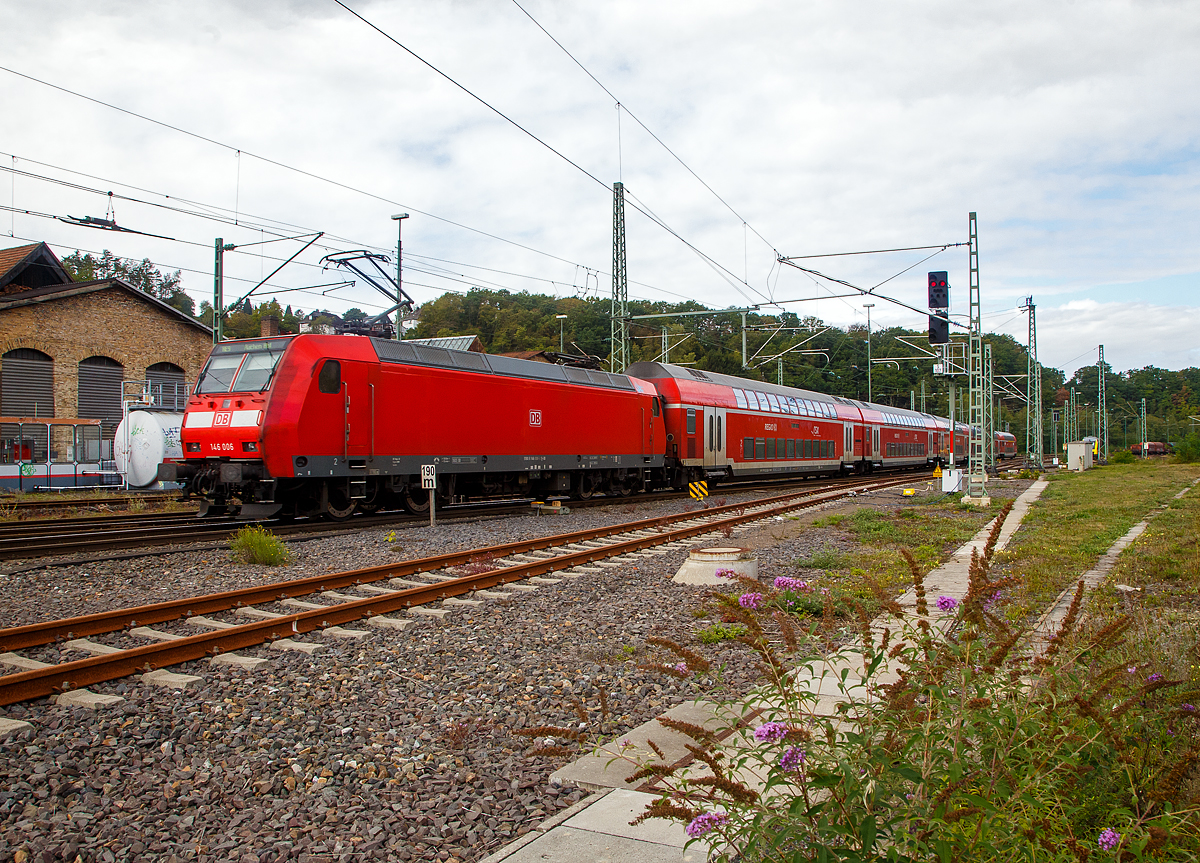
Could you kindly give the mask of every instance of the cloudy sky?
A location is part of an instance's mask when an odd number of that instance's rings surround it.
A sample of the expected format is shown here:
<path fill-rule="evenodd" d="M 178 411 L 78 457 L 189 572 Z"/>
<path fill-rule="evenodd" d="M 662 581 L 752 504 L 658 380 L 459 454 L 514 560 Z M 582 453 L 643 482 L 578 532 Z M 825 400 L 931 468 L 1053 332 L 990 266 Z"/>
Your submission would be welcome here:
<path fill-rule="evenodd" d="M 611 291 L 612 181 L 626 184 L 630 296 L 791 310 L 842 326 L 865 320 L 863 302 L 840 285 L 776 262 L 776 258 L 966 242 L 968 211 L 978 212 L 984 327 L 1025 338 L 1024 296 L 1035 301 L 1042 362 L 1068 371 L 1093 361 L 1099 343 L 1115 369 L 1200 366 L 1200 4 L 1168 0 L 1044 2 L 632 2 L 573 3 L 519 0 L 344 0 L 365 22 L 332 0 L 93 2 L 0 0 L 0 27 L 7 35 L 0 79 L 0 247 L 45 239 L 60 253 L 103 249 L 184 272 L 184 286 L 197 301 L 210 296 L 214 237 L 243 246 L 226 257 L 227 299 L 241 294 L 302 245 L 295 241 L 249 244 L 323 229 L 327 235 L 264 287 L 298 308 L 381 310 L 384 299 L 365 286 L 336 287 L 338 272 L 321 272 L 320 257 L 336 249 L 394 249 L 398 212 L 412 214 L 403 224 L 406 284 L 418 302 L 473 285 L 573 295 Z M 934 250 L 800 260 L 809 269 L 877 292 L 871 324 L 923 327 L 923 318 L 887 299 L 923 306 L 927 269 L 950 271 L 955 313 L 967 313 L 967 251 L 952 247 L 923 262 Z M 109 190 L 119 225 L 172 240 L 76 227 L 47 216 L 106 216 Z"/>

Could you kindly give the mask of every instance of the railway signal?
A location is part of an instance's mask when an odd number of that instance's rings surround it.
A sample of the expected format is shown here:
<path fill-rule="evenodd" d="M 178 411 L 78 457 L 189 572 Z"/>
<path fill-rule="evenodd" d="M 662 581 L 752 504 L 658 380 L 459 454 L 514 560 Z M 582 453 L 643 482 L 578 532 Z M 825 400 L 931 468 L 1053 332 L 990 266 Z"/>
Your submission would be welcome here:
<path fill-rule="evenodd" d="M 949 340 L 948 318 L 949 296 L 948 271 L 934 271 L 928 273 L 928 306 L 931 313 L 928 318 L 929 343 L 934 344 L 947 344 Z"/>

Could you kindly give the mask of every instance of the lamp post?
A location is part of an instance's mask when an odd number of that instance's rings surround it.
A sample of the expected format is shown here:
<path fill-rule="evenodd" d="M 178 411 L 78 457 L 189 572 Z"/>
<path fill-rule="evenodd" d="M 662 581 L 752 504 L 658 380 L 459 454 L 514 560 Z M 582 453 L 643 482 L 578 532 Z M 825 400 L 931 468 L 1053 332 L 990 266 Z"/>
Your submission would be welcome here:
<path fill-rule="evenodd" d="M 409 218 L 409 213 L 392 214 L 391 219 L 396 220 L 398 225 L 398 232 L 396 262 L 397 304 L 402 298 L 402 245 L 401 241 L 403 220 Z M 396 314 L 396 340 L 403 339 L 403 326 L 402 322 L 403 312 L 397 307 Z"/>
<path fill-rule="evenodd" d="M 564 314 L 554 316 L 560 321 L 560 353 L 564 353 L 564 343 L 565 321 L 568 316 Z"/>
<path fill-rule="evenodd" d="M 871 343 L 871 309 L 876 304 L 863 304 L 863 307 L 867 309 L 868 325 L 868 337 L 867 341 L 868 355 L 868 402 L 873 402 L 872 377 L 872 363 L 871 358 L 872 354 Z"/>

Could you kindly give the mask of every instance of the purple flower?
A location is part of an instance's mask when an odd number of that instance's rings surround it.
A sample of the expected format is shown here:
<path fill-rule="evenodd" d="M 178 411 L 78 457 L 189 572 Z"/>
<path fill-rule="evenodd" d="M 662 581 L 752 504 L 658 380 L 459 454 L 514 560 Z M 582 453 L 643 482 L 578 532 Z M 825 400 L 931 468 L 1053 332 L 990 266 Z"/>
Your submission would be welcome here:
<path fill-rule="evenodd" d="M 715 572 L 716 577 L 730 579 L 734 579 L 738 577 L 738 575 L 735 571 L 728 569 L 720 569 Z"/>
<path fill-rule="evenodd" d="M 1147 681 L 1152 683 L 1162 681 L 1164 678 L 1162 674 L 1156 672 L 1148 676 Z"/>
<path fill-rule="evenodd" d="M 690 838 L 698 838 L 717 828 L 724 826 L 729 822 L 728 816 L 722 813 L 703 813 L 691 821 L 685 829 Z"/>
<path fill-rule="evenodd" d="M 1185 711 L 1195 711 L 1196 709 L 1193 704 L 1187 703 L 1181 704 L 1181 709 Z"/>
<path fill-rule="evenodd" d="M 774 589 L 782 591 L 807 592 L 810 588 L 806 581 L 796 578 L 785 576 L 779 576 L 774 579 Z"/>
<path fill-rule="evenodd" d="M 753 592 L 740 595 L 738 602 L 741 607 L 749 609 L 758 609 L 763 598 L 763 594 Z"/>
<path fill-rule="evenodd" d="M 1111 850 L 1117 847 L 1121 839 L 1121 834 L 1110 828 L 1107 828 L 1101 832 L 1098 838 L 1098 843 L 1101 849 L 1107 850 Z"/>
<path fill-rule="evenodd" d="M 754 732 L 755 739 L 760 742 L 776 742 L 782 739 L 787 734 L 788 728 L 785 724 L 774 722 L 767 722 L 760 725 Z"/>
<path fill-rule="evenodd" d="M 791 747 L 783 753 L 779 761 L 779 765 L 782 770 L 789 772 L 797 771 L 805 760 L 806 756 L 804 750 L 798 747 Z"/>
<path fill-rule="evenodd" d="M 681 674 L 685 674 L 689 673 L 689 669 L 687 663 L 683 661 L 681 661 L 672 666 L 672 669 Z"/>
<path fill-rule="evenodd" d="M 958 600 L 949 596 L 942 595 L 937 598 L 936 604 L 937 608 L 944 612 L 952 611 L 958 604 Z"/>
<path fill-rule="evenodd" d="M 1135 666 L 1131 666 L 1127 668 L 1127 672 L 1131 674 L 1132 674 L 1136 673 L 1137 669 L 1137 667 Z"/>

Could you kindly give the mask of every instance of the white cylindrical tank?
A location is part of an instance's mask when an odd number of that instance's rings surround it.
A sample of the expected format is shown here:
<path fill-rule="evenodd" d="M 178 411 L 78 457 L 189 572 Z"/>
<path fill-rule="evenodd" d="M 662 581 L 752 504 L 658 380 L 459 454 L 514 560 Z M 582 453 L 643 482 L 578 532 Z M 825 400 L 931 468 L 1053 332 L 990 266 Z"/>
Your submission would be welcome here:
<path fill-rule="evenodd" d="M 183 454 L 180 433 L 184 413 L 153 411 L 132 411 L 118 426 L 114 439 L 114 453 L 117 469 L 126 476 L 130 486 L 147 487 L 156 484 L 158 466 L 167 458 L 181 458 Z"/>

